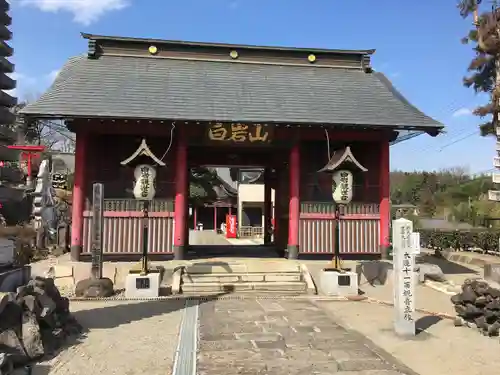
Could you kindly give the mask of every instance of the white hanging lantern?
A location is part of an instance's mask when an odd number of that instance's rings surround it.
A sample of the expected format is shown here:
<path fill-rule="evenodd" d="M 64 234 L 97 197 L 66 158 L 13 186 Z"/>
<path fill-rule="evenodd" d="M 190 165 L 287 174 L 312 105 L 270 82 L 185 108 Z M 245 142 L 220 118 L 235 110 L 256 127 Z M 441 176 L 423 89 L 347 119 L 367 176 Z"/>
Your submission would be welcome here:
<path fill-rule="evenodd" d="M 153 166 L 146 164 L 140 164 L 135 168 L 134 173 L 135 181 L 133 191 L 134 197 L 139 200 L 152 200 L 154 197 L 156 192 L 155 190 L 156 170 Z"/>
<path fill-rule="evenodd" d="M 353 197 L 353 175 L 351 171 L 347 170 L 338 170 L 333 173 L 332 178 L 332 196 L 335 203 L 340 204 L 346 205 L 350 203 Z"/>

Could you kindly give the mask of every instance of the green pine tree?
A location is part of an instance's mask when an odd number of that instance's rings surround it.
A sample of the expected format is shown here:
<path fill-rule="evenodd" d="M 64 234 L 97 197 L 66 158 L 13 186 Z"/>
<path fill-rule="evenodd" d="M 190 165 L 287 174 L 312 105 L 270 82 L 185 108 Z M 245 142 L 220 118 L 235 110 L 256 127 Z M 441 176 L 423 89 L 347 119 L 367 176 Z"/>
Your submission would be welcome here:
<path fill-rule="evenodd" d="M 495 1 L 492 2 L 492 7 L 488 10 L 480 14 L 480 6 L 483 0 L 460 0 L 458 6 L 461 17 L 466 18 L 472 15 L 474 22 L 474 27 L 462 41 L 466 44 L 469 43 L 473 44 L 476 55 L 469 65 L 468 70 L 471 74 L 464 78 L 464 85 L 468 87 L 472 87 L 476 93 L 485 93 L 489 95 L 490 99 L 488 103 L 475 109 L 472 113 L 488 121 L 480 125 L 481 136 L 495 135 L 495 121 L 499 110 L 500 88 L 496 85 L 497 78 L 496 74 L 497 70 L 497 66 L 500 62 L 500 9 Z"/>

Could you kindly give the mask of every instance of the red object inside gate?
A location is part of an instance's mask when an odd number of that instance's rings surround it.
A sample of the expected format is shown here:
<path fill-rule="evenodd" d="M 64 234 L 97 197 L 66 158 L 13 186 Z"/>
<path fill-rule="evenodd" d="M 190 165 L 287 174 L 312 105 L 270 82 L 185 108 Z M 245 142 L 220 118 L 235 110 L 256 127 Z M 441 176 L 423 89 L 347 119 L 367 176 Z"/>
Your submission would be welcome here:
<path fill-rule="evenodd" d="M 237 220 L 235 215 L 226 215 L 226 238 L 237 238 Z"/>

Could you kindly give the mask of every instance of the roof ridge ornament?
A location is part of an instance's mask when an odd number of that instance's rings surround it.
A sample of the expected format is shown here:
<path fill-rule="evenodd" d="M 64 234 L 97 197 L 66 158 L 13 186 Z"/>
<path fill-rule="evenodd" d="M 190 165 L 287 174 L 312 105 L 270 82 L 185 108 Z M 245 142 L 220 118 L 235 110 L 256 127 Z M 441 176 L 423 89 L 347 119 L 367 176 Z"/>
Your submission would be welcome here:
<path fill-rule="evenodd" d="M 152 159 L 154 162 L 160 166 L 165 166 L 166 164 L 161 160 L 155 156 L 155 155 L 150 149 L 146 142 L 146 138 L 143 138 L 141 143 L 134 153 L 128 158 L 122 161 L 120 165 L 125 165 L 124 166 L 128 164 L 138 157 L 143 155 L 148 157 Z"/>
<path fill-rule="evenodd" d="M 356 166 L 360 171 L 365 172 L 369 170 L 363 166 L 354 156 L 349 146 L 347 146 L 343 149 L 341 149 L 334 152 L 329 161 L 325 166 L 317 172 L 329 172 L 331 173 L 336 171 L 341 166 L 346 163 L 350 163 Z"/>

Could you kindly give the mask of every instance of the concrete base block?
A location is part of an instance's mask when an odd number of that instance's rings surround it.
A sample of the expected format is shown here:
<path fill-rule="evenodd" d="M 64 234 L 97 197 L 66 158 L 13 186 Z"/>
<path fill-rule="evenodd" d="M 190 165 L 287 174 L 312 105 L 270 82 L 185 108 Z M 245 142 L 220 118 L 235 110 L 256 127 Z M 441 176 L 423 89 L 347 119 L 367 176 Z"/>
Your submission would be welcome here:
<path fill-rule="evenodd" d="M 142 276 L 139 274 L 131 274 L 127 275 L 125 283 L 125 294 L 126 298 L 154 298 L 159 297 L 160 285 L 161 280 L 160 273 L 149 273 L 148 275 Z"/>
<path fill-rule="evenodd" d="M 483 275 L 485 280 L 489 281 L 493 281 L 497 283 L 500 283 L 500 264 L 498 263 L 490 263 L 484 265 L 484 273 Z"/>
<path fill-rule="evenodd" d="M 321 289 L 326 295 L 333 296 L 349 296 L 358 295 L 358 277 L 357 273 L 353 272 L 342 272 L 331 270 L 323 270 L 320 277 L 320 281 Z"/>

